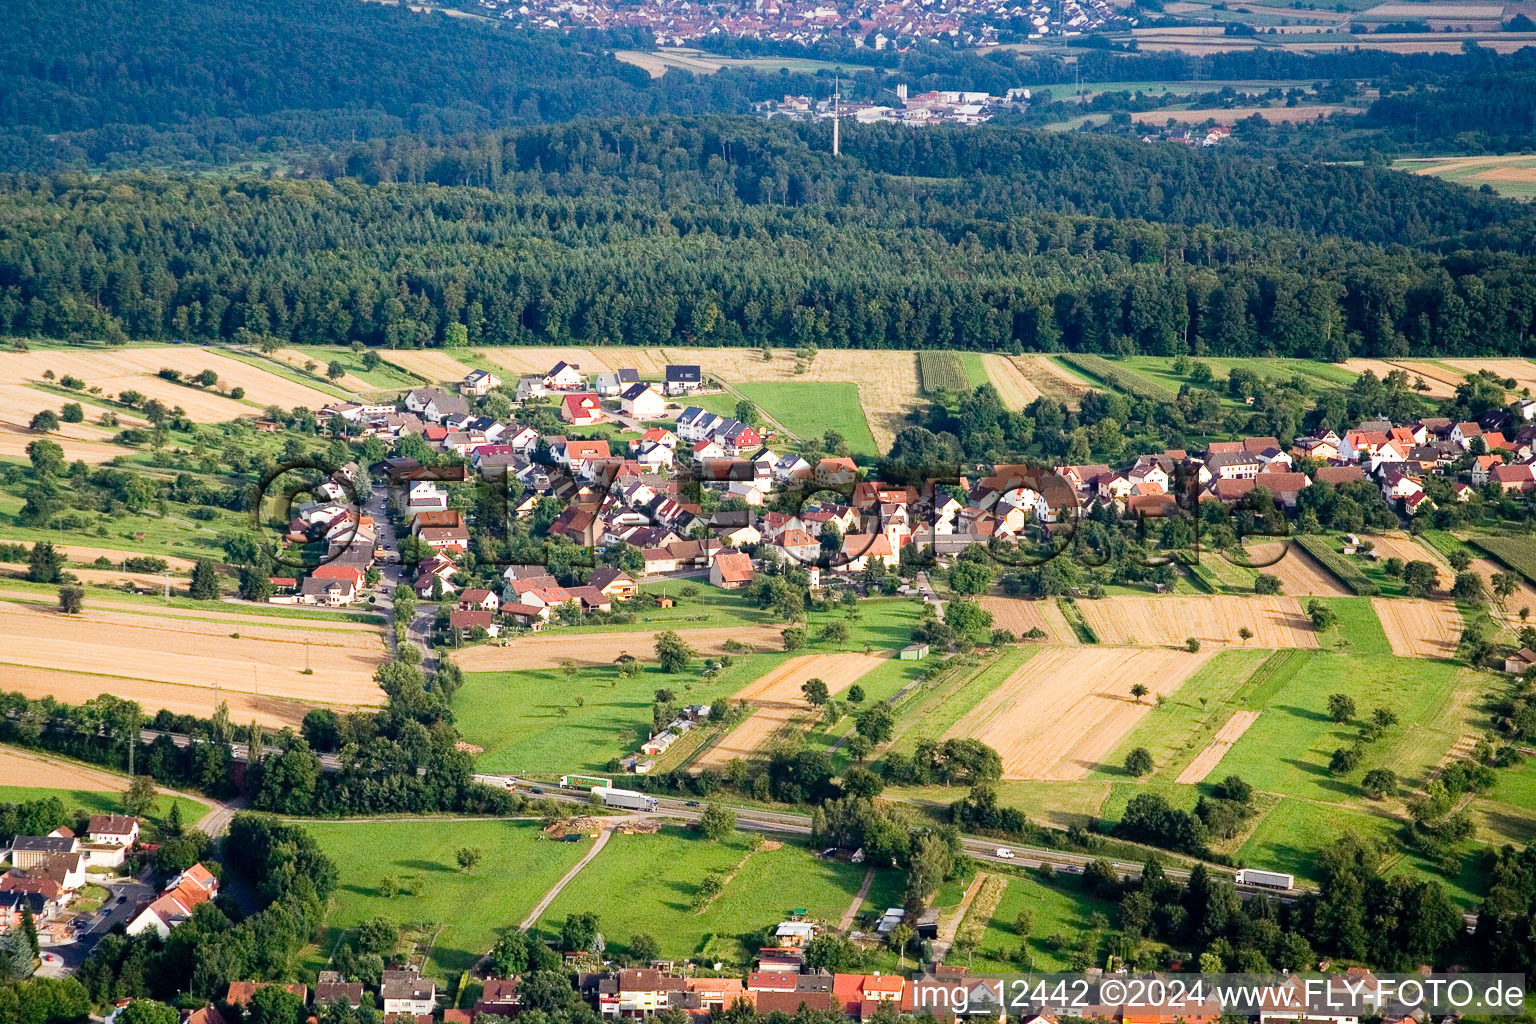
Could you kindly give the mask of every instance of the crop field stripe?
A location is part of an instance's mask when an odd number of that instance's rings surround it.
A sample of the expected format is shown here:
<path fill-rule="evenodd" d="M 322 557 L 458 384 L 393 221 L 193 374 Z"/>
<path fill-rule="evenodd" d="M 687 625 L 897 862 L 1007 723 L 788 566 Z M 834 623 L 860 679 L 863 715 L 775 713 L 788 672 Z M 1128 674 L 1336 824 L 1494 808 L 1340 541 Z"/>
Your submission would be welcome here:
<path fill-rule="evenodd" d="M 942 389 L 952 394 L 968 393 L 974 386 L 977 376 L 971 372 L 973 356 L 976 370 L 981 368 L 978 354 L 938 350 L 920 350 L 917 356 L 920 385 L 923 392 L 929 394 Z"/>
<path fill-rule="evenodd" d="M 1078 370 L 1125 394 L 1157 401 L 1167 401 L 1175 398 L 1178 392 L 1153 379 L 1098 355 L 1079 353 L 1061 355 L 1061 359 Z"/>
<path fill-rule="evenodd" d="M 1378 586 L 1341 553 L 1333 550 L 1331 543 L 1325 538 L 1309 535 L 1299 535 L 1295 539 L 1317 562 L 1334 575 L 1356 596 L 1374 596 L 1380 592 Z"/>
<path fill-rule="evenodd" d="M 1248 709 L 1261 710 L 1289 681 L 1294 678 L 1318 655 L 1314 652 L 1297 649 L 1275 651 L 1248 679 L 1232 696 L 1231 703 Z"/>
<path fill-rule="evenodd" d="M 1475 536 L 1468 539 L 1469 543 L 1483 550 L 1498 562 L 1522 576 L 1526 581 L 1536 585 L 1536 542 L 1528 538 L 1495 536 Z"/>

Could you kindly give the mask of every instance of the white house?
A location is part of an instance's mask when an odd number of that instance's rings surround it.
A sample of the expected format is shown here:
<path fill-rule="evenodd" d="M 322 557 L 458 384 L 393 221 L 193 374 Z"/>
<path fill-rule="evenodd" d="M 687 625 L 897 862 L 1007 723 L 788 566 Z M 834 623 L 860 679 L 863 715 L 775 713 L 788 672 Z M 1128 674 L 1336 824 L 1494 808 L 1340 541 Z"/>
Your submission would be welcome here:
<path fill-rule="evenodd" d="M 643 421 L 657 419 L 665 413 L 666 401 L 653 385 L 642 383 L 635 383 L 621 394 L 621 409 L 624 414 Z"/>
<path fill-rule="evenodd" d="M 417 972 L 405 970 L 385 970 L 383 974 L 380 989 L 385 1017 L 398 1013 L 417 1015 L 429 1015 L 434 1011 L 436 1004 L 435 982 L 430 979 L 421 977 Z"/>
<path fill-rule="evenodd" d="M 543 378 L 543 382 L 546 387 L 555 390 L 572 390 L 580 388 L 583 384 L 584 378 L 580 372 L 579 366 L 559 360 Z"/>
<path fill-rule="evenodd" d="M 501 386 L 502 380 L 488 370 L 477 369 L 465 376 L 460 385 L 460 393 L 464 395 L 471 395 L 482 398 L 492 390 Z"/>

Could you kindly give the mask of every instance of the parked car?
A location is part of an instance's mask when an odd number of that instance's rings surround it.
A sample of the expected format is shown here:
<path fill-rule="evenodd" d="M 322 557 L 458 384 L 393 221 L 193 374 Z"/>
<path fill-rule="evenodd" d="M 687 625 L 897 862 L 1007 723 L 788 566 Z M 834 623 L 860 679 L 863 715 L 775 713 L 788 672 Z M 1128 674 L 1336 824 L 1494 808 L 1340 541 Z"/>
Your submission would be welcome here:
<path fill-rule="evenodd" d="M 995 854 L 998 857 L 1006 859 L 1014 859 L 1016 856 L 1015 852 L 1008 848 L 1004 847 L 1000 847 L 996 849 Z"/>
<path fill-rule="evenodd" d="M 531 793 L 537 795 L 543 795 L 545 791 L 541 788 L 537 787 L 531 787 L 530 790 Z"/>
<path fill-rule="evenodd" d="M 691 808 L 695 808 L 700 806 L 700 802 L 695 800 L 690 800 L 685 803 L 685 806 Z"/>

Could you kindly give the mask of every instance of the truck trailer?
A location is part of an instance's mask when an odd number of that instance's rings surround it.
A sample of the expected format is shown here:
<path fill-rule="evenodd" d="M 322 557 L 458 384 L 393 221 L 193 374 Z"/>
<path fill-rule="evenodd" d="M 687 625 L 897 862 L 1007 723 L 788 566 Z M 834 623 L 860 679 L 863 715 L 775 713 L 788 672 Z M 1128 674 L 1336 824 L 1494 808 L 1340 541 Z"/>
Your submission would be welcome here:
<path fill-rule="evenodd" d="M 1238 883 L 1279 890 L 1289 890 L 1294 888 L 1294 877 L 1290 874 L 1251 869 L 1242 869 L 1237 872 L 1236 879 Z"/>
<path fill-rule="evenodd" d="M 657 799 L 637 791 L 600 786 L 591 788 L 591 792 L 599 797 L 605 806 L 640 811 L 655 811 L 657 807 Z"/>

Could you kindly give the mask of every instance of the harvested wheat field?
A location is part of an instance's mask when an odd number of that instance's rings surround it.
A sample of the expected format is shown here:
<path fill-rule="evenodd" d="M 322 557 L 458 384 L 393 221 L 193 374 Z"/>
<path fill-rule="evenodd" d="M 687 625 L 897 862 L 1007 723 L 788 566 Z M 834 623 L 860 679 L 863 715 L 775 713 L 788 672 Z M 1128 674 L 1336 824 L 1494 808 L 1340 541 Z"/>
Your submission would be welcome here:
<path fill-rule="evenodd" d="M 1449 601 L 1402 598 L 1373 598 L 1372 603 L 1395 656 L 1415 658 L 1449 658 L 1455 655 L 1462 626 L 1459 610 Z"/>
<path fill-rule="evenodd" d="M 1245 626 L 1255 634 L 1246 644 L 1266 648 L 1318 648 L 1316 635 L 1294 596 L 1195 596 L 1163 595 L 1152 597 L 1109 597 L 1097 600 L 1078 600 L 1077 607 L 1103 644 L 1182 645 L 1191 635 L 1204 643 L 1243 643 L 1237 631 Z"/>
<path fill-rule="evenodd" d="M 0 423 L 0 458 L 23 460 L 28 458 L 28 448 L 34 441 L 47 440 L 58 444 L 63 450 L 65 459 L 70 462 L 81 461 L 93 465 L 98 465 L 132 453 L 132 449 L 101 441 L 81 440 L 54 434 L 40 434 L 9 424 Z"/>
<path fill-rule="evenodd" d="M 1025 355 L 1010 358 L 1023 377 L 1027 380 L 1044 396 L 1060 402 L 1070 409 L 1078 409 L 1082 397 L 1092 386 L 1068 370 L 1049 356 L 1041 355 Z"/>
<path fill-rule="evenodd" d="M 41 381 L 45 372 L 51 370 L 59 377 L 69 374 L 103 390 L 104 395 L 115 396 L 130 389 L 171 406 L 182 406 L 190 418 L 202 422 L 224 421 L 252 414 L 253 408 L 219 393 L 235 386 L 244 387 L 248 402 L 317 408 L 333 399 L 330 395 L 234 359 L 213 349 L 181 347 L 80 351 L 52 350 L 0 353 L 0 379 Z M 177 369 L 190 376 L 209 368 L 219 374 L 219 383 L 213 390 L 166 381 L 156 375 L 161 368 Z"/>
<path fill-rule="evenodd" d="M 1250 727 L 1259 715 L 1259 711 L 1238 711 L 1233 714 L 1217 733 L 1210 744 L 1201 751 L 1181 772 L 1175 781 L 1179 784 L 1196 784 L 1202 782 L 1219 764 L 1226 754 Z"/>
<path fill-rule="evenodd" d="M 127 790 L 128 778 L 83 766 L 39 756 L 9 747 L 0 747 L 0 786 L 38 788 L 101 792 L 121 792 Z"/>
<path fill-rule="evenodd" d="M 1021 637 L 1032 628 L 1038 628 L 1046 632 L 1046 638 L 1040 642 L 1059 645 L 1074 645 L 1079 642 L 1076 634 L 1054 599 L 1034 599 L 999 597 L 981 597 L 977 603 L 993 615 L 993 626 L 1007 629 Z"/>
<path fill-rule="evenodd" d="M 634 368 L 641 378 L 653 382 L 664 380 L 665 368 L 671 361 L 662 349 L 654 347 L 609 346 L 590 349 L 597 361 L 609 368 Z"/>
<path fill-rule="evenodd" d="M 386 654 L 381 634 L 304 631 L 251 625 L 177 619 L 86 608 L 82 614 L 69 616 L 39 606 L 0 602 L 0 660 L 7 664 L 108 675 L 130 674 L 150 681 L 245 691 L 328 704 L 361 705 L 380 703 L 383 695 L 371 677 Z M 307 664 L 314 674 L 302 674 Z"/>
<path fill-rule="evenodd" d="M 1438 390 L 1437 385 L 1444 386 L 1452 391 L 1464 381 L 1465 374 L 1426 362 L 1408 361 L 1395 361 L 1395 365 L 1399 366 L 1410 374 L 1411 382 L 1421 378 L 1431 389 Z"/>
<path fill-rule="evenodd" d="M 384 362 L 392 364 L 425 380 L 437 383 L 461 381 L 470 371 L 471 367 L 440 350 L 379 350 Z M 465 352 L 466 358 L 471 358 L 470 350 L 458 350 Z"/>
<path fill-rule="evenodd" d="M 1315 561 L 1300 545 L 1291 544 L 1282 557 L 1273 564 L 1254 571 L 1278 577 L 1281 582 L 1282 594 L 1292 596 L 1350 596 L 1351 592 L 1334 576 Z M 1245 549 L 1249 560 L 1260 565 L 1273 559 L 1282 552 L 1283 544 L 1272 543 L 1251 545 Z M 1212 553 L 1208 557 L 1220 558 L 1220 554 Z"/>
<path fill-rule="evenodd" d="M 1389 373 L 1396 372 L 1405 373 L 1408 377 L 1410 385 L 1421 375 L 1399 363 L 1384 360 L 1368 359 L 1349 359 L 1343 364 L 1346 369 L 1359 375 L 1368 371 L 1373 373 L 1379 378 L 1385 378 Z M 1424 376 L 1423 379 L 1428 388 L 1423 394 L 1431 398 L 1448 398 L 1454 395 L 1454 385 L 1450 385 L 1439 379 Z"/>
<path fill-rule="evenodd" d="M 304 368 L 313 363 L 317 371 L 323 373 L 326 364 L 315 357 L 291 348 L 281 348 L 269 353 L 262 353 L 265 357 L 279 361 L 301 371 L 310 372 Z M 355 394 L 379 390 L 376 386 L 349 372 L 330 382 L 335 386 L 342 388 Z"/>
<path fill-rule="evenodd" d="M 1524 359 L 1505 358 L 1500 359 L 1447 360 L 1448 364 L 1471 373 L 1481 370 L 1490 370 L 1501 378 L 1514 378 L 1516 390 L 1530 388 L 1536 394 L 1536 364 Z"/>
<path fill-rule="evenodd" d="M 563 361 L 577 367 L 589 378 L 596 374 L 610 371 L 614 369 L 591 349 L 562 347 L 508 347 L 495 348 L 489 347 L 474 350 L 474 357 L 515 376 L 524 375 L 544 375 L 557 363 Z"/>
<path fill-rule="evenodd" d="M 1357 114 L 1361 108 L 1338 105 L 1291 106 L 1184 109 L 1164 109 L 1131 114 L 1133 121 L 1144 124 L 1162 125 L 1171 120 L 1184 124 L 1202 124 L 1209 120 L 1221 124 L 1232 124 L 1256 115 L 1271 123 L 1285 123 L 1306 122 L 1325 118 L 1336 113 Z"/>
<path fill-rule="evenodd" d="M 1421 544 L 1410 536 L 1400 531 L 1378 535 L 1362 535 L 1361 540 L 1372 543 L 1372 550 L 1383 559 L 1394 557 L 1402 559 L 1405 563 L 1411 561 L 1425 561 L 1435 566 L 1440 572 L 1442 588 L 1448 589 L 1451 582 L 1451 572 L 1439 554 Z"/>
<path fill-rule="evenodd" d="M 121 565 L 124 559 L 138 557 L 158 557 L 167 563 L 168 568 L 173 571 L 190 573 L 195 564 L 192 559 L 161 554 L 152 556 L 145 552 L 87 546 L 83 545 L 54 543 L 55 550 L 62 554 L 73 566 L 84 566 L 101 557 L 106 557 L 116 565 Z M 31 543 L 14 541 L 0 536 L 0 542 L 21 543 Z"/>
<path fill-rule="evenodd" d="M 1489 612 L 1508 622 L 1517 631 L 1526 623 L 1517 615 L 1522 608 L 1529 609 L 1531 613 L 1536 614 L 1536 589 L 1516 573 L 1518 587 L 1508 598 L 1499 598 L 1494 592 L 1491 580 L 1494 573 L 1510 571 L 1492 560 L 1485 558 L 1474 558 L 1469 566 L 1469 570 L 1477 573 L 1483 579 L 1485 590 L 1491 603 Z M 1442 577 L 1449 577 L 1449 569 L 1442 569 Z"/>
<path fill-rule="evenodd" d="M 89 592 L 86 597 L 88 609 L 152 617 L 159 619 L 181 619 L 252 625 L 271 628 L 286 628 L 291 635 L 293 630 L 381 634 L 381 627 L 373 624 L 326 618 L 309 618 L 292 615 L 269 615 L 252 612 L 218 611 L 180 607 L 165 607 L 152 602 L 117 600 L 101 597 L 95 592 Z M 108 570 L 88 570 L 70 569 L 85 582 L 92 582 L 90 575 L 99 576 L 108 581 L 124 579 L 141 579 L 159 589 L 163 584 L 163 576 L 147 574 L 120 573 Z M 47 594 L 34 591 L 5 589 L 0 580 L 0 600 L 54 606 L 54 599 Z M 173 595 L 178 591 L 173 585 Z"/>
<path fill-rule="evenodd" d="M 1025 664 L 948 731 L 943 738 L 974 738 L 995 748 L 1002 757 L 1004 778 L 1072 780 L 1094 770 L 1153 705 L 1130 696 L 1130 686 L 1139 682 L 1149 688 L 1148 702 L 1175 691 L 1212 653 L 1208 651 L 1197 654 L 1171 650 L 1084 647 L 1045 650 Z"/>
<path fill-rule="evenodd" d="M 1029 379 L 1025 377 L 1016 364 L 1006 355 L 986 354 L 981 357 L 989 379 L 996 390 L 1004 406 L 1010 409 L 1021 410 L 1037 398 L 1041 397 L 1041 393 Z"/>
<path fill-rule="evenodd" d="M 569 659 L 580 665 L 609 665 L 622 654 L 628 653 L 643 661 L 654 660 L 654 639 L 661 629 L 653 630 L 539 634 L 519 637 L 503 647 L 492 644 L 482 645 L 456 653 L 453 659 L 467 672 L 481 672 L 552 668 Z M 678 630 L 680 636 L 700 654 L 726 654 L 723 644 L 732 640 L 747 644 L 759 650 L 782 650 L 782 626 L 742 625 Z"/>
<path fill-rule="evenodd" d="M 744 700 L 755 707 L 754 712 L 695 761 L 697 767 L 720 766 L 738 758 L 749 759 L 764 752 L 776 737 L 791 730 L 797 719 L 809 718 L 813 711 L 799 689 L 807 679 L 819 678 L 826 684 L 830 694 L 835 695 L 851 685 L 889 657 L 889 652 L 879 655 L 856 653 L 821 654 L 796 657 L 782 664 L 734 695 L 734 699 Z"/>
<path fill-rule="evenodd" d="M 64 703 L 79 704 L 106 693 L 137 701 L 148 715 L 163 709 L 172 713 L 211 717 L 220 702 L 226 703 L 232 720 L 239 723 L 257 722 L 273 728 L 299 727 L 308 709 L 323 702 L 292 700 L 209 686 L 190 686 L 71 671 L 3 665 L 4 689 L 33 698 L 52 697 Z M 340 710 L 351 709 L 349 705 L 339 705 Z M 373 704 L 382 703 L 381 695 Z"/>

